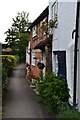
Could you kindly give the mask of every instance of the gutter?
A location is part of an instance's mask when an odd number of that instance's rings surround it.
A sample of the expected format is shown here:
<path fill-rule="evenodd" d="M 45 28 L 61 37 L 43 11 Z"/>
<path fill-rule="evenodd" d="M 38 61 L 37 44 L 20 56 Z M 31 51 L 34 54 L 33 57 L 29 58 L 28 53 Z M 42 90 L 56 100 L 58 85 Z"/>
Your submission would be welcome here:
<path fill-rule="evenodd" d="M 73 93 L 73 106 L 76 106 L 77 105 L 76 98 L 76 93 L 77 79 L 77 53 L 78 49 L 77 51 L 78 41 L 78 37 L 79 23 L 79 8 L 80 2 L 78 0 L 77 5 L 77 9 L 76 13 L 77 11 L 76 16 L 76 27 L 75 36 L 75 40 L 74 53 L 74 80 Z"/>

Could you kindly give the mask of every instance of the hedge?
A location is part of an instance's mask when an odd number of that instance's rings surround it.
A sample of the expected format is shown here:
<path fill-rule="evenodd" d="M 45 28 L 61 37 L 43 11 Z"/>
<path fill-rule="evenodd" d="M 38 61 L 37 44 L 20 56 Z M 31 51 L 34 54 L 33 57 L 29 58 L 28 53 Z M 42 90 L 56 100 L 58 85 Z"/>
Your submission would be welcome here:
<path fill-rule="evenodd" d="M 14 68 L 16 67 L 17 59 L 15 56 L 11 55 L 0 55 L 0 56 L 2 59 L 2 86 L 4 86 L 6 82 L 7 77 L 11 77 L 9 76 L 11 75 Z"/>

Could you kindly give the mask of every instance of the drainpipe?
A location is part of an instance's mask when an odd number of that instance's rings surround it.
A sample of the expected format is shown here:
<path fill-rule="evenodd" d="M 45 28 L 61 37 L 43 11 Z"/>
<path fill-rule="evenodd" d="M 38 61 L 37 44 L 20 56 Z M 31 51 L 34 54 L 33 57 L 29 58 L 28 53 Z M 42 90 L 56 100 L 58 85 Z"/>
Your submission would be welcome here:
<path fill-rule="evenodd" d="M 77 7 L 76 20 L 76 30 L 75 34 L 76 32 L 75 36 L 75 40 L 74 53 L 74 84 L 73 88 L 74 86 L 73 91 L 73 106 L 75 107 L 77 105 L 76 100 L 76 92 L 77 78 L 77 48 L 78 38 L 78 34 L 79 20 L 79 6 L 80 2 L 77 2 Z"/>

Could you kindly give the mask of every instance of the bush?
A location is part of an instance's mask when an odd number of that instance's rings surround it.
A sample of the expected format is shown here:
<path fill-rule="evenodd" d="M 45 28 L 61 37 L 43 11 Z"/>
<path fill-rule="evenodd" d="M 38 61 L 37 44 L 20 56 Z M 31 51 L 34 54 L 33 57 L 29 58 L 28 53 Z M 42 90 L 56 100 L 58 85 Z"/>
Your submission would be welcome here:
<path fill-rule="evenodd" d="M 69 94 L 69 90 L 67 85 L 67 81 L 63 79 L 62 79 L 58 76 L 57 76 L 54 74 L 46 74 L 46 76 L 42 79 L 44 80 L 40 80 L 39 78 L 38 82 L 39 81 L 37 85 L 37 89 L 39 93 L 42 97 L 45 104 L 48 110 L 48 111 L 53 112 L 59 112 L 61 109 L 62 104 L 64 104 L 64 102 L 68 102 Z"/>
<path fill-rule="evenodd" d="M 2 59 L 2 85 L 4 86 L 5 83 L 8 76 L 9 77 L 10 76 L 13 70 L 16 65 L 16 61 L 17 63 L 16 58 L 16 57 L 12 55 L 2 55 L 0 56 Z"/>
<path fill-rule="evenodd" d="M 7 76 L 7 72 L 5 68 L 4 66 L 2 69 L 2 88 L 6 82 Z"/>
<path fill-rule="evenodd" d="M 0 88 L 2 84 L 2 60 L 0 58 Z"/>
<path fill-rule="evenodd" d="M 2 67 L 6 67 L 5 68 L 7 72 L 7 75 L 10 76 L 13 70 L 16 65 L 16 60 L 15 56 L 11 55 L 2 55 Z"/>
<path fill-rule="evenodd" d="M 20 59 L 18 55 L 15 55 L 17 65 L 18 63 L 19 65 L 19 61 Z"/>
<path fill-rule="evenodd" d="M 74 108 L 69 107 L 71 106 L 67 106 L 67 107 L 64 111 L 59 113 L 57 117 L 58 119 L 58 120 L 62 118 L 63 120 L 67 119 L 65 120 L 69 120 L 71 118 L 73 120 L 79 120 L 80 118 L 80 113 Z"/>
<path fill-rule="evenodd" d="M 6 82 L 7 76 L 8 78 L 7 71 L 6 67 L 2 64 L 2 88 L 3 88 Z"/>

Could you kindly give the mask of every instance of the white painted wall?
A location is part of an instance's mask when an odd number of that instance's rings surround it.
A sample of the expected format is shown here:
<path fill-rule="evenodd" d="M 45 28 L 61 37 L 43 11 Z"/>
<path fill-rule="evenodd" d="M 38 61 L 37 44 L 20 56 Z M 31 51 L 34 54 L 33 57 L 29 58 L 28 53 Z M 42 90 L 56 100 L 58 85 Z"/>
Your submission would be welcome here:
<path fill-rule="evenodd" d="M 59 27 L 55 28 L 53 35 L 53 43 L 54 41 L 53 47 L 53 51 L 58 50 L 66 50 L 67 46 L 69 45 L 72 40 L 72 32 L 75 28 L 76 14 L 76 8 L 75 10 L 76 6 L 76 3 L 72 2 L 66 2 L 68 3 L 64 2 L 59 2 L 58 5 L 58 26 Z"/>
<path fill-rule="evenodd" d="M 75 41 L 72 41 L 69 45 L 66 50 L 66 60 L 67 74 L 67 79 L 68 87 L 70 91 L 69 92 L 70 96 L 69 101 L 72 106 L 73 104 L 73 92 L 74 78 L 74 45 Z"/>
<path fill-rule="evenodd" d="M 77 93 L 78 105 L 78 109 L 80 112 L 80 12 L 79 13 L 79 30 L 78 35 L 79 33 L 78 44 L 78 51 L 79 49 L 77 59 L 78 59 L 77 62 L 78 60 L 77 69 L 78 72 L 77 77 Z M 79 12 L 80 10 L 80 9 L 79 7 Z"/>
<path fill-rule="evenodd" d="M 53 31 L 52 49 L 52 51 L 56 51 L 60 50 L 58 51 L 62 51 L 65 50 L 66 52 L 66 62 L 67 74 L 67 78 L 68 86 L 70 90 L 71 99 L 70 97 L 69 101 L 72 105 L 73 103 L 73 86 L 74 74 L 73 76 L 74 68 L 74 43 L 75 37 L 73 40 L 72 37 L 72 32 L 75 28 L 76 20 L 76 9 L 77 3 L 75 2 L 58 2 L 58 24 L 57 28 L 54 28 Z M 49 20 L 52 19 L 52 11 L 51 11 L 53 3 L 52 2 L 51 4 L 52 0 L 50 0 L 49 7 Z M 53 52 L 52 53 L 52 61 L 53 71 L 55 71 L 55 64 L 54 66 L 55 61 L 54 57 Z M 80 90 L 80 89 L 78 90 L 79 92 Z M 53 1 L 54 3 L 54 0 Z M 80 72 L 80 69 L 79 70 Z"/>
<path fill-rule="evenodd" d="M 72 41 L 72 32 L 75 28 L 76 14 L 76 2 L 58 2 L 58 24 L 57 28 L 53 28 L 53 36 L 52 47 L 52 51 L 56 51 L 60 50 L 63 51 L 61 50 L 66 50 L 69 45 Z M 53 1 L 52 3 L 52 0 L 50 0 L 49 5 L 49 20 L 52 19 L 52 5 L 54 4 L 54 0 Z M 52 60 L 53 62 L 53 57 L 54 57 L 52 52 Z M 53 67 L 53 72 L 54 70 L 54 65 Z"/>

